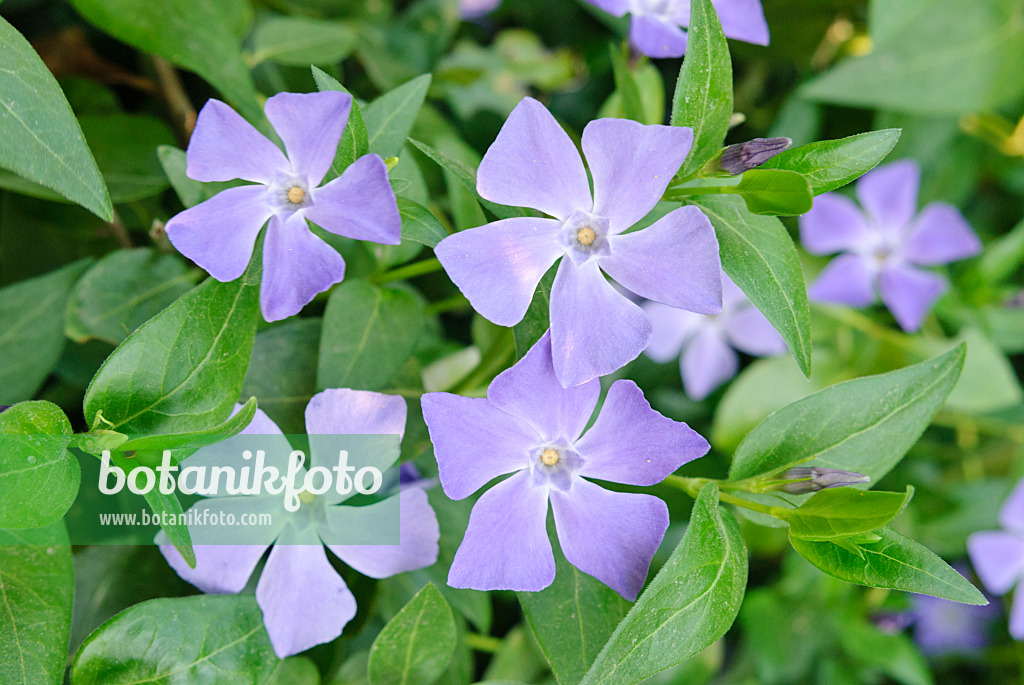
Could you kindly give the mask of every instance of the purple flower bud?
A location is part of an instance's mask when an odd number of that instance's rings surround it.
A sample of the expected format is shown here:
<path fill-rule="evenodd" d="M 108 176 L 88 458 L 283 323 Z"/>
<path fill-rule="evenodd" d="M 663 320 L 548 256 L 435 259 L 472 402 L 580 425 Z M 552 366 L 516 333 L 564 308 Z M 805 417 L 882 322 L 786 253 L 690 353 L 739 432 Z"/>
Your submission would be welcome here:
<path fill-rule="evenodd" d="M 782 480 L 795 482 L 788 482 L 779 488 L 790 494 L 806 494 L 832 488 L 850 486 L 857 484 L 870 482 L 870 477 L 859 473 L 820 467 L 798 467 L 790 469 L 783 474 Z"/>
<path fill-rule="evenodd" d="M 743 143 L 731 145 L 725 148 L 721 155 L 719 164 L 722 170 L 734 176 L 762 165 L 771 158 L 789 148 L 792 143 L 791 139 L 783 137 L 773 137 L 771 138 L 757 138 Z"/>
<path fill-rule="evenodd" d="M 11 405 L 0 405 L 0 413 L 4 412 L 5 411 L 10 408 Z"/>

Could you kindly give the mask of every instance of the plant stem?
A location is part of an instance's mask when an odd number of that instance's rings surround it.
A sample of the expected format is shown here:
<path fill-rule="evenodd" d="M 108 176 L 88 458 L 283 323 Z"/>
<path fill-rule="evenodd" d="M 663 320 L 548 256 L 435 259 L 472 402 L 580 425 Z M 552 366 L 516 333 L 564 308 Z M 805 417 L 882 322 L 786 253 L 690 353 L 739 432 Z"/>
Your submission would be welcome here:
<path fill-rule="evenodd" d="M 434 258 L 424 260 L 405 265 L 389 271 L 373 275 L 369 279 L 372 283 L 379 284 L 406 279 L 435 272 L 444 269 L 438 259 Z"/>
<path fill-rule="evenodd" d="M 719 497 L 720 501 L 744 508 L 780 518 L 779 513 L 785 509 L 778 507 L 774 507 L 751 501 L 720 490 Z M 664 482 L 680 489 L 695 499 L 704 485 L 710 482 L 718 482 L 713 479 L 701 478 L 691 478 L 669 475 Z"/>
<path fill-rule="evenodd" d="M 425 308 L 425 314 L 438 314 L 460 309 L 468 308 L 470 305 L 468 300 L 464 295 L 460 294 L 439 301 L 428 304 Z"/>
<path fill-rule="evenodd" d="M 503 369 L 508 358 L 514 353 L 515 347 L 511 329 L 505 329 L 493 342 L 483 355 L 479 364 L 449 391 L 454 394 L 463 394 L 468 390 L 474 389 L 483 384 L 490 381 L 499 371 Z"/>
<path fill-rule="evenodd" d="M 489 653 L 493 653 L 497 652 L 501 645 L 501 639 L 492 636 L 475 633 L 463 633 L 463 639 L 468 647 L 476 651 Z"/>

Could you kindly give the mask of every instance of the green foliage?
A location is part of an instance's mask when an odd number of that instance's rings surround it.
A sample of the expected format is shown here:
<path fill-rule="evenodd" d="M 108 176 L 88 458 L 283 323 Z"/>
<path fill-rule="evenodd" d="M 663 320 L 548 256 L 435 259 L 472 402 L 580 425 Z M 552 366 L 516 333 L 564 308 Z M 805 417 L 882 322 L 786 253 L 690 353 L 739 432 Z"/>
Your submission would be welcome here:
<path fill-rule="evenodd" d="M 451 609 L 433 583 L 428 583 L 412 599 L 381 631 L 371 647 L 369 657 L 369 680 L 372 685 L 405 685 L 414 683 L 428 685 L 435 683 L 447 667 L 455 648 L 456 628 Z"/>
<path fill-rule="evenodd" d="M 802 174 L 810 185 L 814 195 L 832 191 L 849 183 L 873 168 L 883 160 L 898 142 L 900 134 L 899 129 L 885 129 L 856 135 L 841 139 L 811 143 L 784 151 L 765 162 L 760 168 L 795 171 Z"/>
<path fill-rule="evenodd" d="M 728 192 L 735 193 L 742 197 L 749 211 L 754 214 L 774 216 L 782 215 L 786 216 L 799 215 L 810 211 L 813 203 L 813 193 L 807 178 L 803 175 L 794 171 L 771 169 L 753 169 L 744 173 L 738 185 L 729 187 Z"/>
<path fill-rule="evenodd" d="M 247 61 L 253 65 L 268 61 L 289 66 L 303 67 L 313 64 L 328 64 L 335 63 L 346 57 L 356 45 L 357 31 L 349 24 L 342 22 L 317 20 L 298 17 L 282 17 L 272 16 L 259 21 L 254 29 L 250 40 L 251 53 Z"/>
<path fill-rule="evenodd" d="M 426 74 L 417 77 L 387 93 L 366 106 L 363 115 L 367 131 L 369 151 L 386 158 L 398 155 L 406 141 L 418 113 L 422 106 L 431 82 L 431 76 Z"/>
<path fill-rule="evenodd" d="M 913 496 L 913 488 L 909 486 L 905 493 L 863 491 L 845 487 L 820 491 L 796 509 L 786 511 L 785 518 L 790 527 L 790 536 L 808 541 L 821 541 L 854 536 L 872 532 L 884 526 L 901 513 Z"/>

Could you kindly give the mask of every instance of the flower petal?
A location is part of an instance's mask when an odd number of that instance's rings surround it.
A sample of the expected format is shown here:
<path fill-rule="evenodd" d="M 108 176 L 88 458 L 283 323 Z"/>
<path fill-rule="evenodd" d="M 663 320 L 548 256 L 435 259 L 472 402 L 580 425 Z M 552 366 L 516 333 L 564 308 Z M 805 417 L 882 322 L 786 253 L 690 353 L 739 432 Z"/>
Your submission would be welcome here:
<path fill-rule="evenodd" d="M 630 10 L 630 0 L 585 0 L 590 4 L 614 16 L 622 16 Z"/>
<path fill-rule="evenodd" d="M 481 398 L 468 398 L 447 393 L 436 392 L 424 394 L 421 401 L 422 410 L 439 468 L 439 476 L 444 493 L 451 499 L 458 500 L 467 497 L 495 477 L 525 468 L 530 465 L 530 450 L 538 446 L 541 440 L 534 430 L 521 420 L 495 407 L 489 400 Z"/>
<path fill-rule="evenodd" d="M 916 162 L 908 159 L 876 168 L 859 179 L 856 185 L 856 193 L 861 204 L 880 228 L 894 234 L 908 226 L 916 213 L 920 181 L 920 169 Z"/>
<path fill-rule="evenodd" d="M 186 151 L 186 176 L 201 182 L 229 181 L 237 178 L 264 184 L 272 183 L 280 174 L 290 171 L 289 161 L 277 146 L 257 130 L 229 106 L 217 99 L 209 99 L 200 112 Z"/>
<path fill-rule="evenodd" d="M 879 289 L 881 298 L 903 330 L 909 332 L 915 332 L 920 328 L 934 303 L 945 291 L 948 286 L 944 278 L 936 274 L 909 266 L 886 267 L 879 273 Z"/>
<path fill-rule="evenodd" d="M 1008 497 L 1003 503 L 999 513 L 999 522 L 1002 527 L 1008 530 L 1017 532 L 1024 533 L 1024 478 L 1015 487 Z"/>
<path fill-rule="evenodd" d="M 388 176 L 386 165 L 378 155 L 370 154 L 361 157 L 345 169 L 342 175 L 322 187 L 312 191 L 313 204 L 305 210 L 306 217 L 327 231 L 353 239 L 397 246 L 401 241 L 401 218 Z"/>
<path fill-rule="evenodd" d="M 681 358 L 681 371 L 684 389 L 689 397 L 698 401 L 705 398 L 724 383 L 734 377 L 738 370 L 738 355 L 727 343 L 721 331 L 714 328 L 705 328 L 687 346 Z"/>
<path fill-rule="evenodd" d="M 901 250 L 902 256 L 913 263 L 926 266 L 940 265 L 974 256 L 981 252 L 982 244 L 959 210 L 951 205 L 939 202 L 934 202 L 925 207 L 916 219 Z"/>
<path fill-rule="evenodd" d="M 264 318 L 268 322 L 280 320 L 296 314 L 319 293 L 344 279 L 345 262 L 337 251 L 311 232 L 301 213 L 295 212 L 288 219 L 283 221 L 275 215 L 270 221 L 263 249 L 263 270 L 261 288 L 261 306 Z"/>
<path fill-rule="evenodd" d="M 692 145 L 694 132 L 689 127 L 656 125 L 645 125 L 626 119 L 605 118 L 593 121 L 586 126 L 582 135 L 582 148 L 594 180 L 594 214 L 610 218 L 611 233 L 621 233 L 632 226 L 649 212 L 661 198 L 666 188 L 682 165 Z"/>
<path fill-rule="evenodd" d="M 582 479 L 574 479 L 571 491 L 567 494 L 555 489 L 551 490 L 552 507 L 561 548 L 567 560 L 579 569 L 603 582 L 629 601 L 634 601 L 645 583 L 651 560 L 662 540 L 669 524 L 668 509 L 664 502 L 656 497 L 644 494 L 613 492 Z"/>
<path fill-rule="evenodd" d="M 219 594 L 236 593 L 244 589 L 253 571 L 269 545 L 233 545 L 215 544 L 205 545 L 197 544 L 193 545 L 196 561 L 196 568 L 191 568 L 173 545 L 167 542 L 159 544 L 159 549 L 169 564 L 181 578 L 208 594 Z"/>
<path fill-rule="evenodd" d="M 345 563 L 364 575 L 375 578 L 383 578 L 433 565 L 437 560 L 439 549 L 438 543 L 440 535 L 438 522 L 434 511 L 428 502 L 426 493 L 421 489 L 413 487 L 402 491 L 399 496 L 400 544 L 392 545 L 371 544 L 363 545 L 328 545 L 329 549 Z M 366 509 L 370 507 L 328 507 L 328 517 L 340 509 Z"/>
<path fill-rule="evenodd" d="M 1011 637 L 1018 641 L 1024 640 L 1024 592 L 1019 591 L 1015 593 L 1011 607 L 1008 627 Z"/>
<path fill-rule="evenodd" d="M 451 279 L 481 315 L 498 325 L 511 326 L 521 321 L 528 309 L 539 281 L 562 253 L 557 237 L 560 224 L 552 219 L 525 218 L 510 218 L 456 233 L 445 238 L 436 246 L 435 253 Z"/>
<path fill-rule="evenodd" d="M 817 279 L 808 289 L 808 296 L 812 301 L 842 304 L 857 308 L 866 307 L 876 300 L 874 283 L 876 276 L 876 272 L 864 257 L 854 254 L 843 254 L 832 260 L 822 271 Z"/>
<path fill-rule="evenodd" d="M 695 333 L 705 319 L 702 315 L 656 302 L 646 302 L 641 305 L 652 324 L 652 334 L 650 342 L 644 353 L 655 362 L 662 363 L 670 361 L 678 357 L 687 339 Z"/>
<path fill-rule="evenodd" d="M 588 211 L 592 210 L 592 200 L 586 172 L 579 154 L 569 137 L 546 108 L 537 100 L 527 97 L 522 100 L 511 113 L 482 160 L 477 173 L 477 190 L 484 199 L 501 204 L 534 208 L 564 221 L 576 210 Z"/>
<path fill-rule="evenodd" d="M 546 488 L 531 486 L 531 473 L 523 471 L 498 484 L 483 494 L 473 507 L 467 529 L 450 568 L 448 586 L 488 591 L 493 590 L 539 591 L 549 586 L 555 578 L 554 558 L 546 530 L 548 500 Z"/>
<path fill-rule="evenodd" d="M 707 217 L 697 207 L 689 206 L 671 212 L 646 229 L 610 237 L 611 254 L 600 259 L 601 268 L 616 281 L 630 290 L 646 298 L 676 307 L 703 314 L 716 314 L 722 311 L 722 274 L 717 237 Z"/>
<path fill-rule="evenodd" d="M 800 217 L 799 222 L 801 243 L 807 252 L 817 255 L 822 255 L 845 251 L 855 251 L 869 245 L 872 240 L 872 231 L 860 208 L 851 200 L 835 192 L 816 196 L 811 210 Z"/>
<path fill-rule="evenodd" d="M 313 396 L 305 409 L 305 422 L 308 434 L 335 435 L 385 434 L 404 435 L 407 415 L 406 403 L 400 396 L 362 390 L 342 389 L 327 389 Z"/>
<path fill-rule="evenodd" d="M 1003 595 L 1013 588 L 1024 574 L 1024 539 L 1012 534 L 1001 531 L 984 531 L 971 534 L 967 540 L 967 549 L 973 566 L 986 589 L 996 595 Z"/>
<path fill-rule="evenodd" d="M 718 14 L 724 34 L 729 38 L 764 46 L 768 45 L 770 40 L 768 25 L 764 13 L 761 0 L 714 0 L 713 4 Z"/>
<path fill-rule="evenodd" d="M 778 332 L 758 309 L 752 305 L 748 304 L 722 318 L 722 325 L 732 346 L 747 354 L 754 356 L 771 356 L 785 353 L 787 349 L 786 343 Z"/>
<path fill-rule="evenodd" d="M 348 121 L 352 99 L 349 94 L 335 91 L 325 91 L 313 93 L 279 93 L 266 100 L 265 112 L 276 132 L 284 143 L 293 171 L 307 177 L 311 187 L 319 185 L 334 161 L 342 134 Z"/>
<path fill-rule="evenodd" d="M 642 310 L 608 283 L 593 260 L 578 266 L 566 258 L 559 266 L 551 293 L 550 308 L 552 355 L 556 375 L 563 387 L 578 385 L 617 370 L 637 357 L 647 345 L 651 336 L 651 324 Z"/>
<path fill-rule="evenodd" d="M 653 58 L 671 58 L 680 57 L 685 54 L 687 43 L 687 33 L 679 27 L 652 16 L 633 15 L 631 20 L 629 37 L 631 42 L 639 52 Z"/>
<path fill-rule="evenodd" d="M 178 251 L 222 282 L 229 282 L 242 275 L 250 262 L 258 234 L 273 212 L 266 202 L 267 188 L 259 185 L 246 185 L 225 190 L 206 201 L 185 210 L 171 218 L 165 226 L 168 238 Z"/>
<path fill-rule="evenodd" d="M 263 619 L 275 653 L 281 658 L 297 654 L 318 644 L 328 642 L 340 636 L 345 625 L 356 615 L 356 600 L 342 579 L 330 564 L 323 546 L 318 540 L 317 544 L 278 544 L 272 549 L 256 589 L 256 599 L 263 613 Z"/>
<path fill-rule="evenodd" d="M 575 441 L 586 426 L 597 404 L 601 390 L 600 381 L 596 379 L 571 388 L 563 388 L 555 375 L 551 353 L 550 334 L 548 330 L 520 361 L 497 376 L 489 386 L 487 396 L 494 406 L 524 420 L 546 441 L 562 438 L 570 442 Z"/>
<path fill-rule="evenodd" d="M 574 446 L 583 459 L 581 476 L 631 485 L 653 485 L 660 482 L 682 465 L 707 453 L 710 447 L 707 441 L 684 423 L 671 420 L 654 410 L 637 385 L 631 380 L 618 380 L 612 384 L 598 417 L 591 429 Z"/>

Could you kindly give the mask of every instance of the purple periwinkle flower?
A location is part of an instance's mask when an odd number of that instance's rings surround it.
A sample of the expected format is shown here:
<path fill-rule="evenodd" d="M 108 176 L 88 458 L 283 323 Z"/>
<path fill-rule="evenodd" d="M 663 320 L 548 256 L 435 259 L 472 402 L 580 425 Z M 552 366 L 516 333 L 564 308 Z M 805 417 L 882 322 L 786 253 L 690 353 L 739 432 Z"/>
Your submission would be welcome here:
<path fill-rule="evenodd" d="M 687 28 L 690 22 L 691 8 L 690 0 L 586 0 L 591 4 L 615 16 L 631 13 L 630 40 L 639 52 L 654 58 L 683 57 L 687 46 Z M 760 0 L 712 0 L 726 37 L 760 45 L 769 45 L 769 31 Z"/>
<path fill-rule="evenodd" d="M 307 94 L 281 93 L 267 99 L 265 113 L 284 144 L 287 155 L 223 102 L 211 98 L 200 112 L 186 153 L 188 177 L 203 182 L 245 180 L 254 183 L 229 189 L 176 215 L 166 225 L 167 237 L 178 250 L 223 283 L 240 278 L 249 263 L 261 228 L 270 221 L 263 245 L 261 303 L 264 319 L 272 322 L 298 313 L 313 297 L 343 279 L 346 265 L 340 254 L 310 230 L 307 219 L 327 231 L 350 238 L 386 244 L 400 243 L 400 216 L 383 160 L 376 154 L 365 155 L 346 168 L 341 176 L 320 187 L 332 164 L 350 113 L 351 96 L 338 91 Z"/>
<path fill-rule="evenodd" d="M 569 562 L 633 601 L 645 582 L 650 563 L 670 522 L 666 503 L 651 495 L 610 491 L 592 482 L 590 478 L 633 485 L 655 485 L 683 464 L 704 455 L 710 449 L 706 440 L 683 423 L 672 421 L 653 410 L 635 383 L 622 379 L 612 384 L 601 412 L 591 429 L 581 436 L 599 399 L 600 383 L 597 379 L 566 389 L 556 380 L 548 332 L 517 364 L 495 377 L 485 398 L 470 398 L 440 392 L 423 395 L 422 407 L 437 461 L 442 488 L 449 498 L 461 501 L 496 477 L 513 474 L 484 493 L 473 507 L 467 529 L 449 572 L 449 586 L 485 590 L 539 591 L 553 583 L 556 565 L 546 527 L 549 500 L 561 549 Z"/>
<path fill-rule="evenodd" d="M 989 630 L 1000 612 L 996 604 L 980 605 L 968 605 L 930 596 L 914 594 L 913 599 L 913 636 L 923 653 L 932 656 L 975 653 L 986 647 L 990 641 Z"/>
<path fill-rule="evenodd" d="M 479 18 L 488 14 L 497 8 L 502 0 L 459 0 L 459 9 L 461 17 L 465 20 L 469 20 Z"/>
<path fill-rule="evenodd" d="M 1024 578 L 1024 479 L 1022 479 L 1003 504 L 999 514 L 999 522 L 1004 530 L 975 532 L 967 540 L 968 553 L 973 566 L 985 589 L 997 596 L 1005 595 Z M 1020 586 L 1015 593 L 1009 619 L 1009 632 L 1015 640 L 1024 640 L 1024 590 Z"/>
<path fill-rule="evenodd" d="M 935 302 L 947 289 L 947 281 L 939 274 L 920 268 L 940 265 L 974 256 L 982 250 L 981 243 L 960 212 L 948 203 L 934 202 L 917 212 L 920 169 L 915 161 L 905 160 L 874 169 L 857 181 L 856 192 L 863 211 L 849 199 L 837 193 L 828 193 L 815 198 L 813 209 L 800 218 L 801 239 L 806 251 L 816 255 L 842 253 L 829 264 L 809 289 L 809 297 L 815 301 L 837 303 L 859 308 L 871 305 L 879 295 L 902 329 L 909 332 L 917 331 Z"/>
<path fill-rule="evenodd" d="M 199 500 L 192 509 L 209 507 L 214 501 L 216 510 L 243 513 L 264 512 L 272 515 L 276 538 L 257 585 L 255 594 L 272 644 L 278 656 L 284 658 L 338 637 L 356 612 L 355 598 L 329 561 L 323 546 L 346 530 L 373 530 L 374 508 L 387 502 L 365 506 L 343 506 L 346 497 L 330 490 L 319 496 L 305 491 L 298 496 L 302 506 L 295 512 L 286 512 L 281 494 Z M 439 531 L 437 519 L 422 488 L 411 486 L 401 490 L 398 496 L 400 545 L 371 544 L 372 532 L 364 535 L 369 544 L 326 544 L 333 554 L 356 571 L 373 578 L 382 578 L 432 565 L 437 560 Z M 368 391 L 330 388 L 312 397 L 305 412 L 309 435 L 404 434 L 407 406 L 402 398 Z M 157 538 L 165 558 L 181 577 L 206 593 L 237 593 L 244 588 L 269 544 L 194 544 L 197 566 L 192 570 L 161 531 Z M 263 436 L 278 449 L 266 449 L 267 464 L 285 473 L 290 449 L 279 427 L 259 409 L 244 434 Z M 243 527 L 229 531 L 243 538 L 251 530 Z M 385 469 L 398 453 L 378 464 Z M 312 457 L 317 458 L 315 442 Z"/>
<path fill-rule="evenodd" d="M 656 302 L 644 303 L 643 308 L 652 322 L 653 333 L 645 354 L 658 363 L 679 358 L 683 384 L 687 395 L 696 400 L 702 400 L 737 373 L 739 364 L 737 349 L 753 356 L 767 356 L 785 353 L 787 346 L 780 335 L 731 280 L 723 274 L 723 306 L 721 314 L 708 316 L 686 311 Z"/>
<path fill-rule="evenodd" d="M 691 148 L 693 136 L 690 128 L 642 124 L 622 119 L 599 119 L 586 125 L 581 142 L 595 183 L 592 196 L 585 167 L 574 144 L 541 102 L 525 97 L 513 111 L 481 161 L 476 186 L 481 197 L 496 203 L 534 208 L 554 218 L 525 217 L 502 220 L 447 236 L 434 250 L 449 275 L 479 313 L 497 325 L 512 326 L 524 317 L 540 279 L 560 259 L 550 297 L 551 344 L 555 372 L 563 387 L 581 384 L 616 370 L 638 356 L 650 341 L 651 324 L 644 312 L 609 283 L 603 273 L 644 298 L 708 315 L 721 311 L 722 296 L 718 242 L 710 222 L 695 206 L 671 211 L 648 228 L 624 234 L 655 206 Z"/>

